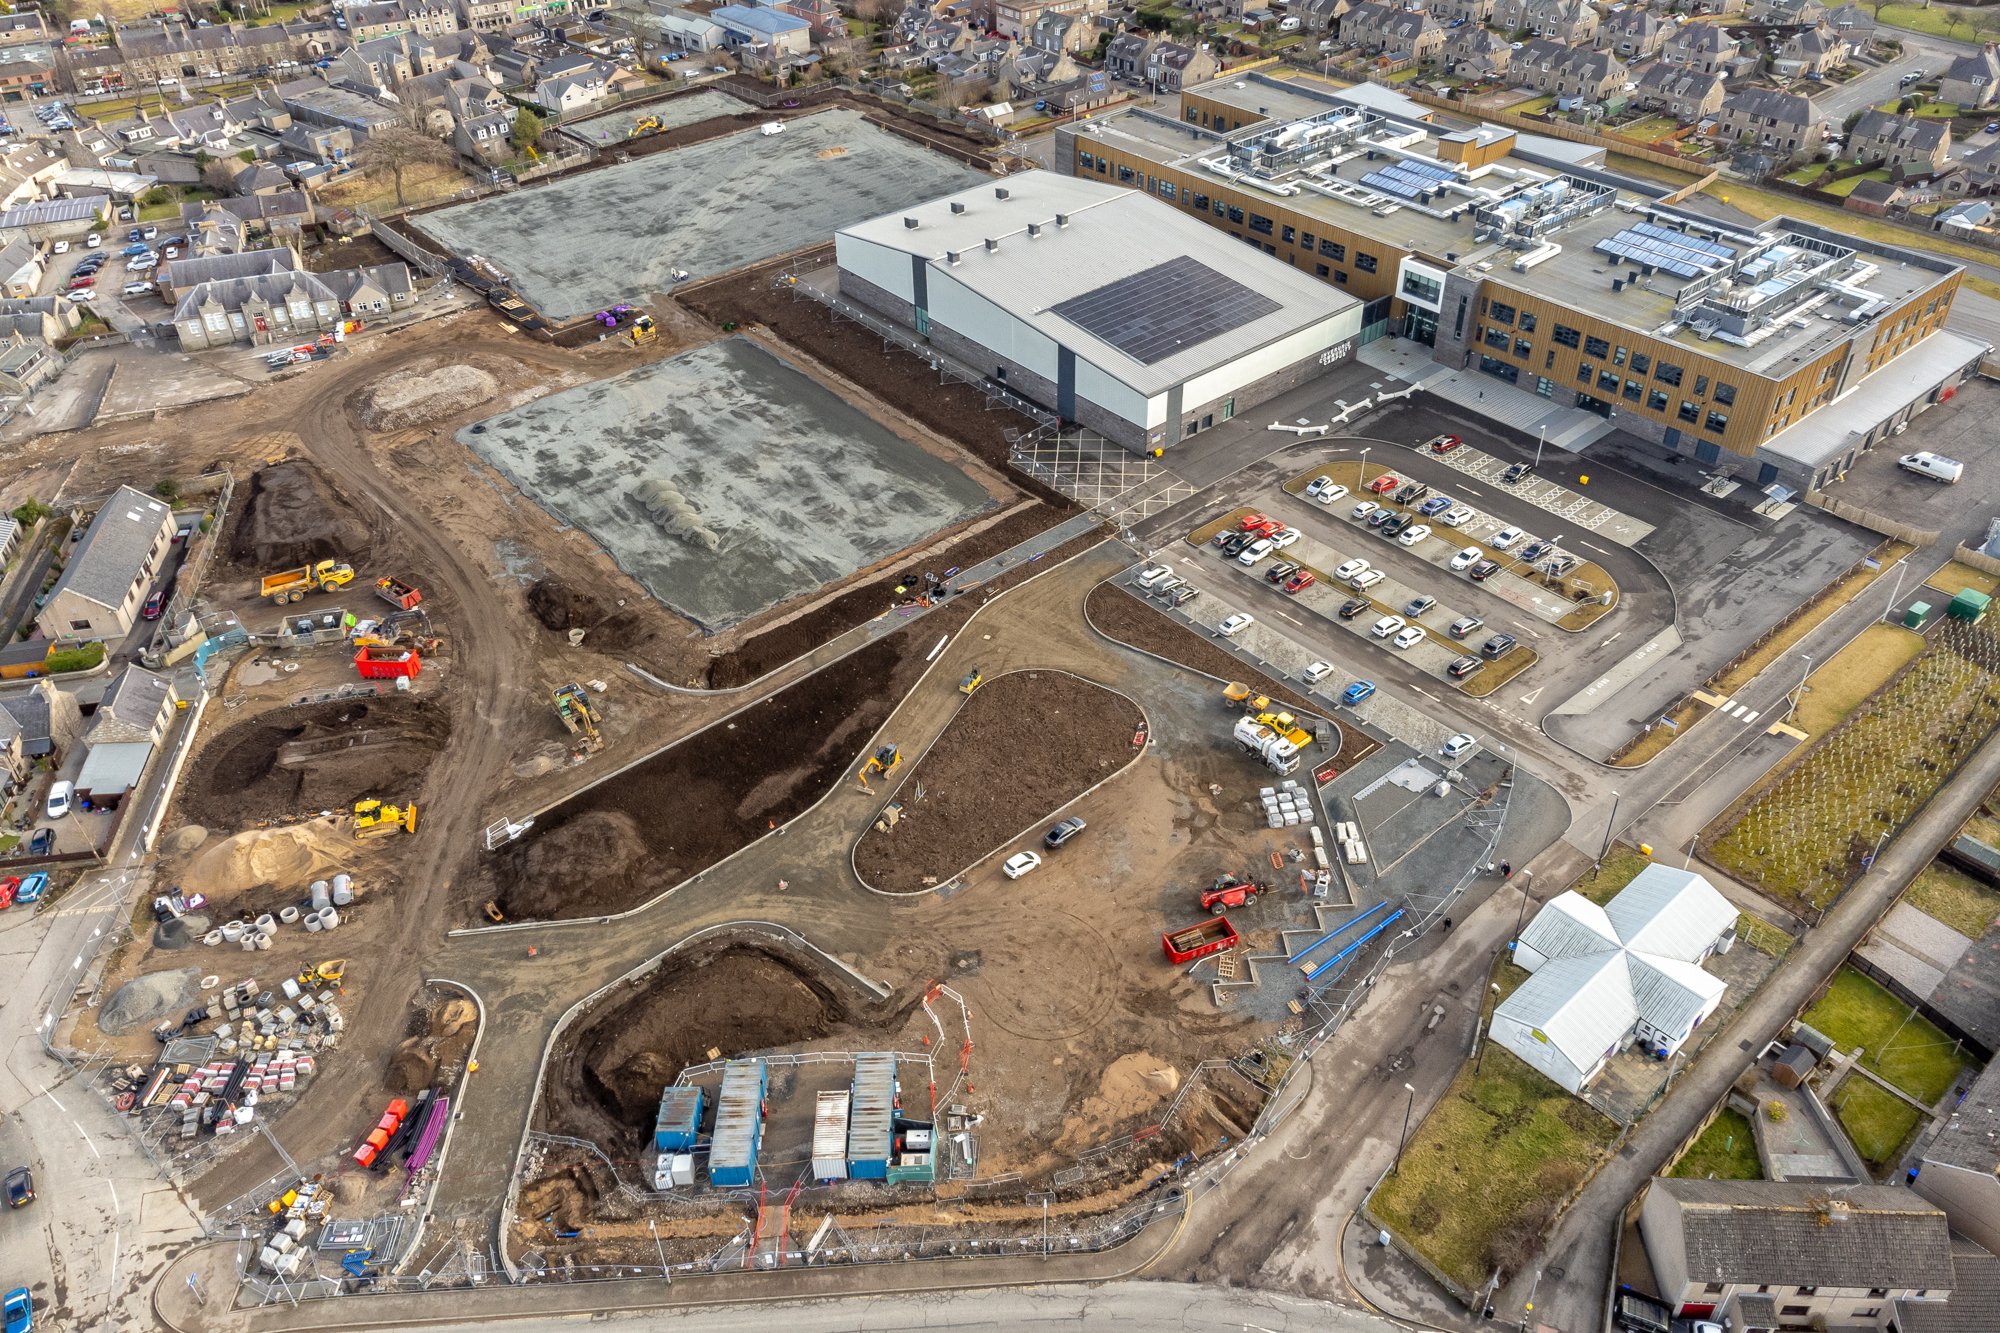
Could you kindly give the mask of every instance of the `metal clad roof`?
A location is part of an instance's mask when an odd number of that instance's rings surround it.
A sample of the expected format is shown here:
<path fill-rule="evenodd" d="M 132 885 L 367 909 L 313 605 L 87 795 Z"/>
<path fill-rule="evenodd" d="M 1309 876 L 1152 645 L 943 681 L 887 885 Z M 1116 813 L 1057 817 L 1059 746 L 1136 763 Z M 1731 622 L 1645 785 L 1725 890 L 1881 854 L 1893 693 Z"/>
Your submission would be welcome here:
<path fill-rule="evenodd" d="M 1583 956 L 1618 947 L 1619 937 L 1604 909 L 1572 890 L 1559 895 L 1543 907 L 1522 931 L 1519 938 L 1521 945 L 1552 959 Z"/>
<path fill-rule="evenodd" d="M 1723 982 L 1689 962 L 1629 952 L 1626 956 L 1632 991 L 1639 1012 L 1655 1027 L 1671 1033 L 1684 1034 L 1726 987 Z"/>
<path fill-rule="evenodd" d="M 1633 1028 L 1639 1017 L 1622 952 L 1609 952 L 1590 957 L 1556 959 L 1546 964 L 1495 1009 L 1495 1018 L 1510 1018 L 1542 1033 L 1577 1070 L 1588 1071 Z"/>
<path fill-rule="evenodd" d="M 114 795 L 136 786 L 153 749 L 150 742 L 115 742 L 91 747 L 74 783 L 78 791 Z"/>
<path fill-rule="evenodd" d="M 888 1053 L 862 1053 L 857 1055 L 848 1130 L 847 1156 L 850 1161 L 886 1162 L 892 1153 L 895 1088 L 895 1055 Z"/>
<path fill-rule="evenodd" d="M 718 1098 L 715 1127 L 711 1141 L 710 1168 L 712 1174 L 719 1168 L 749 1171 L 753 1166 L 761 1130 L 761 1105 L 765 1084 L 765 1065 L 761 1059 L 733 1060 L 726 1066 Z"/>
<path fill-rule="evenodd" d="M 664 1090 L 656 1118 L 656 1133 L 661 1132 L 678 1135 L 691 1135 L 696 1132 L 701 1102 L 701 1089 L 694 1085 L 671 1085 Z"/>
<path fill-rule="evenodd" d="M 1698 962 L 1737 920 L 1738 910 L 1698 873 L 1655 864 L 1644 869 L 1604 909 L 1612 927 L 1627 948 L 1689 963 Z"/>

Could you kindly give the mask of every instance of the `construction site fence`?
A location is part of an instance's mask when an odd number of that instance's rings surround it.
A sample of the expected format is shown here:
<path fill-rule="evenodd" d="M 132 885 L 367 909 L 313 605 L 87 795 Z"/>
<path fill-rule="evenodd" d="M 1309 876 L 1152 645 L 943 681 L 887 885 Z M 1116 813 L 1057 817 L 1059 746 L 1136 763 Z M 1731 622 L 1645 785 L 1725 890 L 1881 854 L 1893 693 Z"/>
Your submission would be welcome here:
<path fill-rule="evenodd" d="M 1939 530 L 1919 528 L 1896 519 L 1837 498 L 1822 490 L 1810 489 L 1803 496 L 1807 503 L 1863 528 L 1921 547 L 1927 547 L 1935 543 L 1940 535 Z"/>
<path fill-rule="evenodd" d="M 1963 564 L 1986 573 L 2000 575 L 2000 558 L 1996 558 L 1977 548 L 1961 543 L 1955 547 L 1954 558 Z"/>

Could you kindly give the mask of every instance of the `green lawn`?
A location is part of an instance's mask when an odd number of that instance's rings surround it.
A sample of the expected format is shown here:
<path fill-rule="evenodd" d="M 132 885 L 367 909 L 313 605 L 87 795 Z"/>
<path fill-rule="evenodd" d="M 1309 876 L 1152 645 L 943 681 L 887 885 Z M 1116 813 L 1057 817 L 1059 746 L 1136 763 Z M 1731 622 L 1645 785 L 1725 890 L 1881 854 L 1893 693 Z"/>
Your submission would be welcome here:
<path fill-rule="evenodd" d="M 1825 996 L 1802 1015 L 1803 1021 L 1828 1037 L 1840 1050 L 1864 1049 L 1863 1064 L 1923 1104 L 1934 1104 L 1948 1091 L 1969 1062 L 1953 1040 L 1875 982 L 1851 967 L 1843 967 L 1834 977 Z"/>
<path fill-rule="evenodd" d="M 1835 197 L 1846 198 L 1862 181 L 1875 180 L 1887 181 L 1891 175 L 1885 170 L 1878 170 L 1834 181 L 1822 187 L 1822 192 Z"/>
<path fill-rule="evenodd" d="M 136 222 L 151 222 L 179 219 L 181 203 L 218 198 L 216 191 L 206 187 L 186 186 L 181 188 L 177 198 L 168 190 L 157 188 L 147 194 L 141 202 L 136 214 Z"/>
<path fill-rule="evenodd" d="M 1951 5 L 1938 4 L 1927 7 L 1919 4 L 1886 3 L 1874 12 L 1880 24 L 1963 41 L 1980 41 L 1981 33 L 1974 22 L 1992 23 L 1992 17 L 1978 18 L 1981 11 L 1960 9 Z M 1990 31 L 1985 34 L 1987 40 L 1993 39 Z"/>
<path fill-rule="evenodd" d="M 1850 1074 L 1834 1098 L 1834 1109 L 1840 1123 L 1864 1161 L 1878 1171 L 1893 1164 L 1901 1147 L 1907 1140 L 1921 1118 L 1918 1111 L 1862 1078 Z"/>
<path fill-rule="evenodd" d="M 1628 844 L 1614 843 L 1600 868 L 1587 874 L 1572 886 L 1573 890 L 1600 906 L 1606 903 L 1652 863 L 1651 859 Z"/>
<path fill-rule="evenodd" d="M 1932 862 L 1913 882 L 1905 894 L 1910 905 L 1975 941 L 1979 940 L 2000 913 L 2000 893 L 1971 877 L 1939 862 Z"/>
<path fill-rule="evenodd" d="M 1737 1111 L 1724 1109 L 1673 1167 L 1669 1175 L 1678 1178 L 1736 1180 L 1761 1180 L 1764 1176 L 1751 1123 Z"/>
<path fill-rule="evenodd" d="M 1813 736 L 1831 730 L 1924 650 L 1925 641 L 1920 634 L 1894 624 L 1880 623 L 1870 626 L 1810 676 L 1792 723 Z"/>
<path fill-rule="evenodd" d="M 1444 1097 L 1410 1137 L 1398 1172 L 1385 1177 L 1369 1200 L 1374 1214 L 1454 1280 L 1476 1290 L 1497 1266 L 1513 1269 L 1535 1252 L 1560 1203 L 1607 1151 L 1616 1134 L 1615 1124 L 1500 1047 L 1488 1045 L 1478 1077 L 1468 1062 Z"/>

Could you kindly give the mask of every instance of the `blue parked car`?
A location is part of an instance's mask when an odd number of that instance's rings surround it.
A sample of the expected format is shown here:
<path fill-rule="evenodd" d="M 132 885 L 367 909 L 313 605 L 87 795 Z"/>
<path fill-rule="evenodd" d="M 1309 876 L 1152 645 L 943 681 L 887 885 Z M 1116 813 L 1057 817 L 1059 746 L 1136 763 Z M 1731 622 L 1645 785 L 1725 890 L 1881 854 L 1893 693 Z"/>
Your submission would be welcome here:
<path fill-rule="evenodd" d="M 1351 684 L 1342 692 L 1341 703 L 1348 706 L 1357 705 L 1375 693 L 1377 688 L 1374 682 L 1362 679 Z"/>
<path fill-rule="evenodd" d="M 47 874 L 40 872 L 36 872 L 23 877 L 16 892 L 15 902 L 21 904 L 32 904 L 38 902 L 46 890 L 48 881 Z"/>
<path fill-rule="evenodd" d="M 30 1333 L 34 1325 L 32 1309 L 32 1299 L 27 1287 L 13 1289 L 4 1298 L 5 1333 Z"/>
<path fill-rule="evenodd" d="M 1419 513 L 1424 516 L 1434 516 L 1442 513 L 1453 506 L 1455 502 L 1452 498 L 1446 495 L 1434 495 L 1423 502 L 1419 507 Z"/>

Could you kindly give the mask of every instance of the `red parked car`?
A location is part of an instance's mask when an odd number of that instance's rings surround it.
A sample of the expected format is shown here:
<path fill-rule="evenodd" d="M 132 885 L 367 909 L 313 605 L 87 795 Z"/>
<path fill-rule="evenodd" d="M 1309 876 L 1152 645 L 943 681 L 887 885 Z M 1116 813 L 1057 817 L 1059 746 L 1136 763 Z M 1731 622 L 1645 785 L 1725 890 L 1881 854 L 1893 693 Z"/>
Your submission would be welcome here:
<path fill-rule="evenodd" d="M 1317 581 L 1311 570 L 1300 569 L 1283 583 L 1283 591 L 1289 594 L 1295 594 L 1312 585 Z"/>
<path fill-rule="evenodd" d="M 1273 521 L 1258 512 L 1251 512 L 1243 517 L 1240 521 L 1239 530 L 1245 532 L 1262 529 L 1263 525 Z"/>
<path fill-rule="evenodd" d="M 87 276 L 72 277 L 66 286 L 70 290 L 76 290 L 93 287 L 95 283 L 95 277 Z"/>
<path fill-rule="evenodd" d="M 1386 473 L 1369 482 L 1366 489 L 1373 494 L 1385 494 L 1395 489 L 1401 484 L 1399 479 L 1392 474 Z"/>
<path fill-rule="evenodd" d="M 1437 437 L 1429 442 L 1429 449 L 1435 454 L 1443 455 L 1450 452 L 1461 446 L 1463 442 L 1460 437 L 1450 434 L 1445 434 Z"/>
<path fill-rule="evenodd" d="M 0 878 L 0 910 L 5 910 L 13 905 L 16 893 L 21 882 L 18 877 Z"/>
<path fill-rule="evenodd" d="M 142 609 L 142 618 L 149 621 L 160 619 L 170 596 L 170 589 L 162 588 L 152 593 Z"/>

